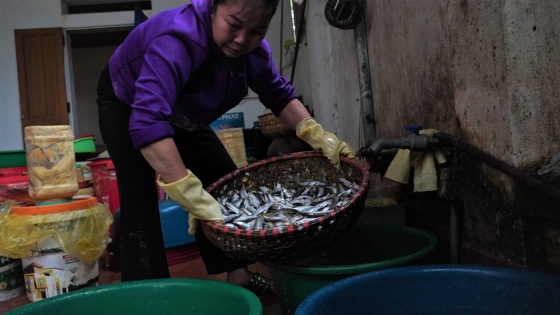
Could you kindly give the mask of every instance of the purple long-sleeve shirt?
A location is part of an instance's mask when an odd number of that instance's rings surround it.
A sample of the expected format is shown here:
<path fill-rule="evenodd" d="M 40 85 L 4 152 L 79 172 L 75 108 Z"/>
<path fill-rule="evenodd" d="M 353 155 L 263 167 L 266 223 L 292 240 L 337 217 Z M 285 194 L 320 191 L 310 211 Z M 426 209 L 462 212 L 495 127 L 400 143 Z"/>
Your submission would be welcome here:
<path fill-rule="evenodd" d="M 193 0 L 192 4 L 170 10 L 163 11 L 136 27 L 112 56 L 109 63 L 110 73 L 116 96 L 123 102 L 133 107 L 129 127 L 134 145 L 138 149 L 158 140 L 172 136 L 174 132 L 171 123 L 187 130 L 195 130 L 206 126 L 237 105 L 247 95 L 249 87 L 259 95 L 259 100 L 277 116 L 292 99 L 296 98 L 293 87 L 286 78 L 282 77 L 274 64 L 269 46 L 265 40 L 254 50 L 248 54 L 235 59 L 229 59 L 213 41 L 210 18 L 211 12 L 211 0 Z"/>

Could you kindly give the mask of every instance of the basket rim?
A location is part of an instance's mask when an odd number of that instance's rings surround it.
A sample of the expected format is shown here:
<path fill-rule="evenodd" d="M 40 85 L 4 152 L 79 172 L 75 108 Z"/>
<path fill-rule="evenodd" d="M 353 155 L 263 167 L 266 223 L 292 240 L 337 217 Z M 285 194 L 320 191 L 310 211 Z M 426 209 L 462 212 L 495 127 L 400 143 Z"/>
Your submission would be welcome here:
<path fill-rule="evenodd" d="M 364 196 L 367 191 L 369 183 L 369 170 L 365 165 L 352 158 L 341 155 L 339 160 L 343 163 L 353 166 L 361 172 L 362 178 L 358 192 L 352 196 L 347 206 L 340 207 L 337 211 L 333 211 L 321 217 L 316 218 L 311 221 L 303 223 L 301 232 L 305 232 L 310 229 L 325 224 L 329 218 L 334 218 L 344 214 L 346 209 L 352 206 Z M 244 237 L 248 239 L 262 238 L 263 239 L 271 236 L 276 237 L 283 235 L 291 235 L 301 231 L 294 225 L 290 225 L 281 232 L 278 227 L 271 230 L 259 229 L 261 230 L 247 230 L 239 228 L 226 227 L 223 223 L 211 221 L 201 220 L 201 225 L 206 228 L 226 236 L 232 236 L 237 238 Z M 277 161 L 296 159 L 313 158 L 328 158 L 320 152 L 316 151 L 306 151 L 282 155 L 258 161 L 238 169 L 226 175 L 209 186 L 206 190 L 209 194 L 217 188 L 228 182 L 249 171 Z"/>
<path fill-rule="evenodd" d="M 274 115 L 274 117 L 277 117 L 273 114 L 275 113 L 270 112 L 272 113 L 268 113 L 264 114 L 258 116 L 257 118 L 266 117 L 267 116 Z"/>

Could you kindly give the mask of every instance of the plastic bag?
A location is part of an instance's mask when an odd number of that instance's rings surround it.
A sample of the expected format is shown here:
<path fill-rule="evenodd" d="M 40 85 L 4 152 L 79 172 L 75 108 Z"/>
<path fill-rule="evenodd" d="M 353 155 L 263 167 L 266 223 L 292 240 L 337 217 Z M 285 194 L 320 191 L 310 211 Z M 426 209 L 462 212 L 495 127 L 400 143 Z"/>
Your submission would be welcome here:
<path fill-rule="evenodd" d="M 113 218 L 109 210 L 103 205 L 99 204 L 93 207 L 82 210 L 76 210 L 52 214 L 36 215 L 16 215 L 11 213 L 11 208 L 17 204 L 13 201 L 8 201 L 0 205 L 0 255 L 12 258 L 23 258 L 28 257 L 32 249 L 47 236 L 53 236 L 62 250 L 72 256 L 91 264 L 99 258 L 107 246 L 109 237 L 109 226 L 113 223 Z"/>

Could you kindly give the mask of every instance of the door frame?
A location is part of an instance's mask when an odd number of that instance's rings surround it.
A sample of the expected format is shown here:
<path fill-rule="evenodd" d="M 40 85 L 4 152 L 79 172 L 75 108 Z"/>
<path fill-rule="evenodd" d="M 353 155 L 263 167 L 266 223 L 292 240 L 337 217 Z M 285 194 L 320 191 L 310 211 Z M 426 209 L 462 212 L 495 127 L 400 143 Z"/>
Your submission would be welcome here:
<path fill-rule="evenodd" d="M 63 48 L 64 56 L 64 71 L 65 75 L 66 87 L 67 99 L 70 105 L 69 119 L 69 123 L 73 131 L 73 133 L 75 136 L 78 129 L 79 131 L 79 120 L 77 116 L 77 107 L 75 94 L 74 77 L 73 65 L 72 60 L 71 37 L 68 32 L 68 31 L 72 29 L 63 29 L 63 33 L 64 39 L 65 44 Z"/>
<path fill-rule="evenodd" d="M 72 36 L 71 32 L 80 31 L 92 31 L 109 32 L 120 29 L 133 27 L 133 24 L 127 23 L 117 25 L 113 25 L 105 27 L 90 27 L 68 28 L 63 28 L 63 33 L 65 44 L 63 48 L 64 54 L 64 69 L 66 84 L 67 99 L 70 104 L 69 122 L 75 136 L 78 133 L 80 123 L 78 113 L 78 105 L 76 99 L 75 81 L 73 65 L 72 46 Z"/>

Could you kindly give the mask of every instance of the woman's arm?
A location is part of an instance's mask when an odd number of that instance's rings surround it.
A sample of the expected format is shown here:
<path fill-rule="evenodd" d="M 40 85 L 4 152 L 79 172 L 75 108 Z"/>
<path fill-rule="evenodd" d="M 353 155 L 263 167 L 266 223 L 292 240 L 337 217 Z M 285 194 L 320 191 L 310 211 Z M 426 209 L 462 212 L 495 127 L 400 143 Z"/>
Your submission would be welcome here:
<path fill-rule="evenodd" d="M 144 157 L 152 167 L 161 177 L 164 182 L 169 183 L 175 182 L 187 176 L 188 172 L 180 156 L 174 141 L 172 138 L 164 138 L 145 146 L 140 150 Z"/>
<path fill-rule="evenodd" d="M 297 124 L 303 120 L 310 117 L 309 113 L 302 103 L 296 98 L 293 98 L 288 104 L 282 111 L 278 117 L 291 128 L 296 129 Z"/>
<path fill-rule="evenodd" d="M 300 101 L 296 99 L 292 99 L 280 114 L 280 119 L 292 128 L 296 130 L 296 135 L 307 143 L 316 150 L 321 150 L 339 170 L 340 168 L 340 164 L 339 155 L 345 155 L 351 157 L 355 157 L 355 152 L 347 143 L 338 140 L 334 134 L 324 131 L 321 125 L 316 123 L 314 119 L 310 117 L 309 113 Z"/>
<path fill-rule="evenodd" d="M 149 163 L 160 176 L 158 183 L 161 188 L 165 191 L 167 195 L 189 213 L 189 234 L 194 235 L 196 231 L 196 226 L 195 219 L 208 220 L 212 221 L 223 220 L 220 204 L 205 190 L 201 182 L 193 173 L 186 169 L 179 154 L 178 150 L 172 138 L 164 138 L 148 145 L 142 148 L 141 152 Z"/>

